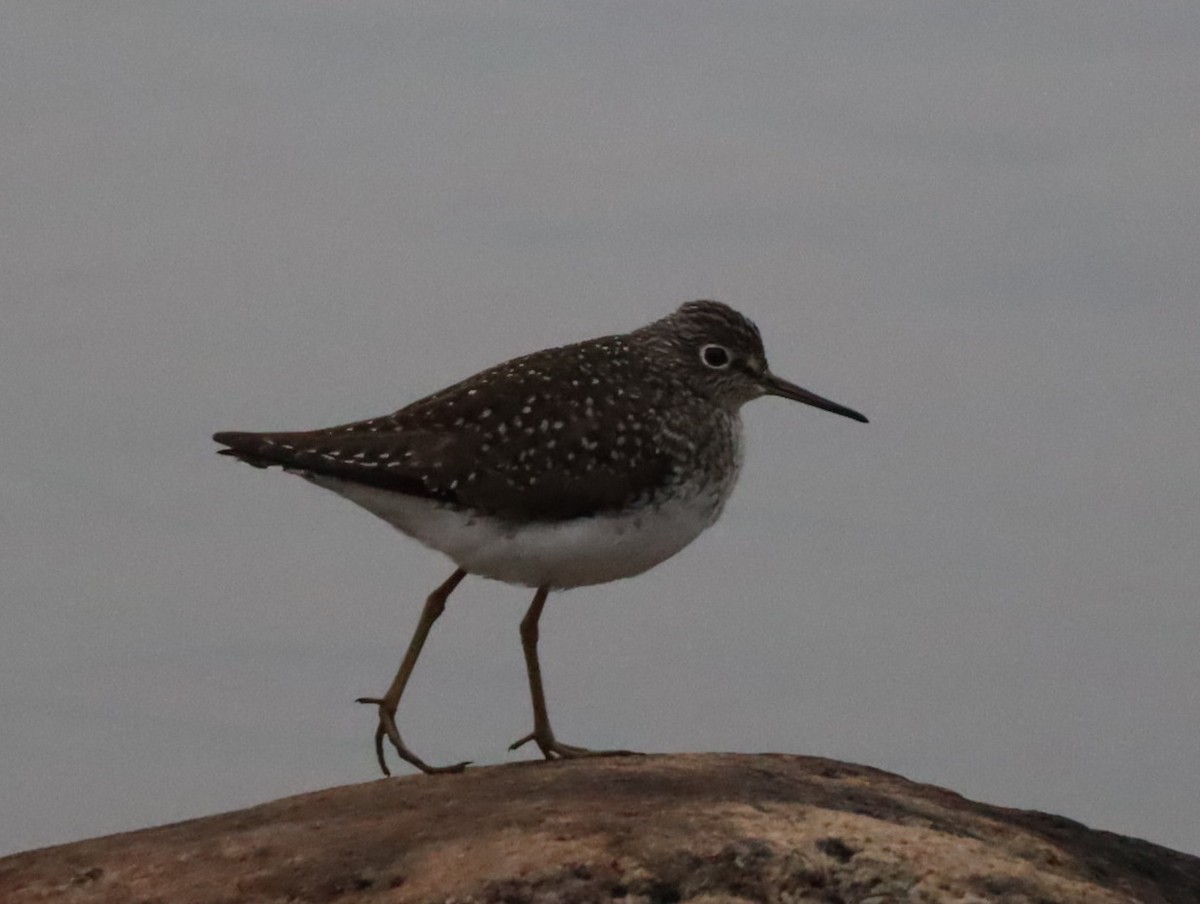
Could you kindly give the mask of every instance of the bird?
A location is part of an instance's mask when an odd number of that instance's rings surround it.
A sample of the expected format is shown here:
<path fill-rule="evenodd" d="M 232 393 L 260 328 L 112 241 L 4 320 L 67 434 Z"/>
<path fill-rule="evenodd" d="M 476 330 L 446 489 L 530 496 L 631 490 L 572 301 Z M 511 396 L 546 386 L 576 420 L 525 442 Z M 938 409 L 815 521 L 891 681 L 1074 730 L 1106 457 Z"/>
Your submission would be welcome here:
<path fill-rule="evenodd" d="M 741 406 L 761 396 L 778 396 L 865 423 L 866 416 L 776 376 L 769 368 L 760 332 L 749 318 L 722 302 L 697 299 L 634 331 L 541 350 L 503 362 L 388 414 L 326 428 L 293 432 L 217 432 L 220 453 L 261 469 L 276 466 L 347 499 L 452 561 L 455 571 L 426 598 L 417 626 L 391 685 L 382 696 L 357 699 L 376 708 L 375 754 L 381 771 L 389 776 L 385 740 L 401 759 L 426 774 L 461 772 L 470 761 L 441 766 L 428 764 L 407 745 L 397 725 L 397 709 L 428 635 L 455 588 L 470 574 L 535 590 L 519 629 L 533 711 L 533 729 L 509 746 L 512 751 L 532 741 L 547 760 L 630 753 L 623 750 L 593 750 L 559 741 L 550 725 L 538 652 L 538 624 L 549 593 L 636 576 L 673 557 L 717 521 L 738 479 L 743 449 Z"/>

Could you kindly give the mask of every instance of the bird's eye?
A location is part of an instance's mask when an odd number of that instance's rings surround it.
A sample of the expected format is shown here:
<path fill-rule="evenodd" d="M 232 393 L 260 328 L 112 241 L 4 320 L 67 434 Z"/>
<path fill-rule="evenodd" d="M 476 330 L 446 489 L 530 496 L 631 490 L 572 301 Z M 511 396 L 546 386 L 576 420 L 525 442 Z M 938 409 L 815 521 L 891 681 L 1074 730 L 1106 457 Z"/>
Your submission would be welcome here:
<path fill-rule="evenodd" d="M 704 364 L 711 368 L 718 369 L 723 369 L 729 366 L 731 359 L 729 351 L 721 345 L 709 344 L 702 347 L 700 351 L 700 355 Z"/>

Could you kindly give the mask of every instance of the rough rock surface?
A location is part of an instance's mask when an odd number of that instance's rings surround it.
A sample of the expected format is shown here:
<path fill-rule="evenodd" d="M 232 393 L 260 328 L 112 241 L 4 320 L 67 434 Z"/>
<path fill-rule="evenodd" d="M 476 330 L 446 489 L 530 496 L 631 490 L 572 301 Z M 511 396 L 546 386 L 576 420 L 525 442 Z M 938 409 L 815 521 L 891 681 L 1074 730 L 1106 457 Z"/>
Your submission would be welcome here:
<path fill-rule="evenodd" d="M 306 794 L 227 814 L 0 858 L 0 902 L 163 904 L 258 902 L 448 902 L 574 904 L 615 900 L 651 904 L 738 902 L 890 904 L 894 902 L 1151 904 L 1200 903 L 1200 859 L 1049 815 L 984 805 L 871 768 L 803 756 L 710 754 L 637 757 L 510 765 L 469 770 L 464 775 L 410 776 Z"/>

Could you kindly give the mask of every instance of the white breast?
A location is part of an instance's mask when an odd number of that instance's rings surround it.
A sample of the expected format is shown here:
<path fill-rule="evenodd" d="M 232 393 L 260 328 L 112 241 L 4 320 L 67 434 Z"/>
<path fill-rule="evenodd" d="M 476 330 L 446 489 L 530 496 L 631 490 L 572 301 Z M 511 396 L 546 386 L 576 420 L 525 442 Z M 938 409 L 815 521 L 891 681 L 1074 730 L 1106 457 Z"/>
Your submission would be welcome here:
<path fill-rule="evenodd" d="M 485 516 L 468 514 L 429 500 L 326 477 L 305 474 L 307 480 L 346 497 L 430 548 L 439 550 L 467 572 L 509 583 L 534 587 L 567 588 L 607 582 L 640 574 L 681 551 L 717 518 L 733 484 L 697 489 L 682 497 L 632 512 L 608 514 L 559 522 L 536 522 L 518 527 L 508 522 Z"/>
<path fill-rule="evenodd" d="M 461 568 L 470 573 L 517 585 L 562 589 L 603 583 L 640 574 L 678 553 L 718 519 L 741 470 L 741 420 L 731 414 L 728 423 L 733 464 L 714 482 L 697 481 L 683 485 L 679 494 L 639 509 L 555 522 L 535 522 L 518 526 L 512 522 L 457 510 L 443 503 L 306 472 L 297 472 L 310 481 L 351 500 L 423 544 L 445 554 Z"/>

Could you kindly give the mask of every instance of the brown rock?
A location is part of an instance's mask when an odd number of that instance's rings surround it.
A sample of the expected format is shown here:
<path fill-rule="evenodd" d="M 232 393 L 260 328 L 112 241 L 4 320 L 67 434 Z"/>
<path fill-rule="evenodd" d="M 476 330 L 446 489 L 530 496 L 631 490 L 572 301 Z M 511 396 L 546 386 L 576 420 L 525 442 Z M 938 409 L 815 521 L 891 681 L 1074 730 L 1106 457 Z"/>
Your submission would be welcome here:
<path fill-rule="evenodd" d="M 568 904 L 620 901 L 656 904 L 758 901 L 792 904 L 893 904 L 897 902 L 1151 904 L 1200 903 L 1200 859 L 1049 815 L 990 806 L 870 768 L 805 756 L 705 754 L 519 764 L 470 770 L 464 775 L 413 776 L 315 792 L 227 814 L 0 858 L 0 902 L 70 902 L 74 904 L 232 904 L 236 902 L 448 902 Z"/>

